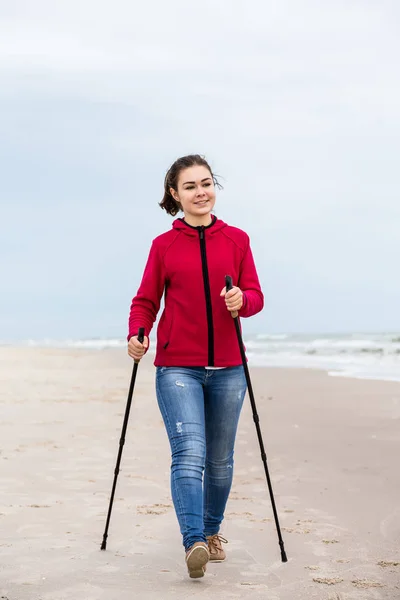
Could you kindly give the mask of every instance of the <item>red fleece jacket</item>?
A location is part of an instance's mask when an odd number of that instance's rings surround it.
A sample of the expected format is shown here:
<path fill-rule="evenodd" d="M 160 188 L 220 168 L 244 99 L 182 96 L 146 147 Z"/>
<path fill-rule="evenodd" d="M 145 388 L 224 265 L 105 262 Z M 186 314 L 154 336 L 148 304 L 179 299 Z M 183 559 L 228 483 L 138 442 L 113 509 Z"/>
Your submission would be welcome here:
<path fill-rule="evenodd" d="M 220 293 L 225 284 L 225 275 L 231 275 L 233 283 L 244 292 L 244 303 L 239 313 L 239 317 L 249 317 L 262 310 L 264 301 L 247 234 L 243 231 L 213 217 L 213 223 L 207 227 L 192 227 L 181 219 L 174 220 L 172 229 L 154 239 L 139 289 L 131 304 L 128 339 L 138 333 L 139 326 L 145 328 L 145 336 L 149 335 L 158 313 L 162 296 L 165 291 L 165 307 L 158 325 L 156 358 L 154 362 L 155 366 L 183 366 L 202 367 L 207 366 L 228 367 L 242 364 L 235 327 L 231 316 Z"/>

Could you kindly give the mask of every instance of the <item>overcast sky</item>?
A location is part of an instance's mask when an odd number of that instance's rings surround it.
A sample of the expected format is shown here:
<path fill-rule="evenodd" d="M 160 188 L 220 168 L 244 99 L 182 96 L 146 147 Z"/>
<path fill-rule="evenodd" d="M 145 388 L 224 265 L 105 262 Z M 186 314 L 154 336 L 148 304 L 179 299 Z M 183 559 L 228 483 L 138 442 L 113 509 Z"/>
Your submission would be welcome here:
<path fill-rule="evenodd" d="M 217 200 L 216 215 L 249 233 L 266 300 L 264 313 L 244 323 L 245 332 L 323 332 L 400 330 L 400 4 L 395 0 L 358 1 L 276 0 L 128 1 L 70 0 L 62 2 L 5 0 L 0 5 L 0 339 L 125 337 L 130 300 L 137 290 L 152 238 L 169 228 L 173 220 L 159 208 L 165 171 L 176 157 L 193 152 L 205 154 L 225 185 Z"/>

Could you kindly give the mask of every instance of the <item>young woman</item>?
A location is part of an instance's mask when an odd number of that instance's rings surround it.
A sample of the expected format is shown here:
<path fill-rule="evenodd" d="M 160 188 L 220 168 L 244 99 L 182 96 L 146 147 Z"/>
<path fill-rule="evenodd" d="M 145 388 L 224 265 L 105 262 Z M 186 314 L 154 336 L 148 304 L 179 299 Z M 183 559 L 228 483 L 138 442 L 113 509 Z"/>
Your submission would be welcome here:
<path fill-rule="evenodd" d="M 221 542 L 226 542 L 219 532 L 232 482 L 234 445 L 238 421 L 246 389 L 246 382 L 236 332 L 231 313 L 238 312 L 240 317 L 250 317 L 263 309 L 263 298 L 247 234 L 239 229 L 228 225 L 211 214 L 216 200 L 215 188 L 218 183 L 205 159 L 197 154 L 179 158 L 166 173 L 164 195 L 160 206 L 174 217 L 181 210 L 184 217 L 174 220 L 172 229 L 156 238 L 153 242 L 139 289 L 132 301 L 129 320 L 128 353 L 134 360 L 140 360 L 149 347 L 148 337 L 157 315 L 164 293 L 165 307 L 158 326 L 155 364 L 157 399 L 168 435 L 172 453 L 171 482 L 172 497 L 186 552 L 186 562 L 190 577 L 203 577 L 208 560 L 221 561 L 226 558 Z M 224 287 L 225 275 L 230 275 L 235 285 L 228 293 Z M 143 345 L 137 339 L 139 326 L 145 328 Z"/>

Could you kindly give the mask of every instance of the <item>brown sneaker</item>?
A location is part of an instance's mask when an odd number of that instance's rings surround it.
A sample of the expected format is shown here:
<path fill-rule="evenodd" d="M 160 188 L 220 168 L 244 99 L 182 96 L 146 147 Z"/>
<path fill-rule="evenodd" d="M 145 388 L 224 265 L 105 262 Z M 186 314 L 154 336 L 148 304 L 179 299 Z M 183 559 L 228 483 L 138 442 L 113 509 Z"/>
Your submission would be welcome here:
<path fill-rule="evenodd" d="M 203 577 L 206 570 L 206 565 L 210 557 L 208 548 L 206 543 L 202 542 L 195 542 L 191 547 L 186 553 L 186 562 L 190 578 L 198 578 Z"/>
<path fill-rule="evenodd" d="M 211 536 L 207 536 L 208 547 L 210 555 L 210 561 L 216 562 L 223 562 L 226 558 L 226 554 L 222 547 L 222 543 L 229 543 L 225 538 L 218 534 L 215 534 Z"/>

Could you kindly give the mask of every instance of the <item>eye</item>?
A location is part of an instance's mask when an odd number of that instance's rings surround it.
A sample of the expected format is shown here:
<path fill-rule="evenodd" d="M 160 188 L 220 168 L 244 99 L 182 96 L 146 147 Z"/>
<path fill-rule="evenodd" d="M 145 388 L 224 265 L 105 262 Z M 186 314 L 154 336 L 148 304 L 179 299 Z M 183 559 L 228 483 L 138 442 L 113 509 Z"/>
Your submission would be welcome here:
<path fill-rule="evenodd" d="M 204 187 L 210 187 L 211 183 L 209 182 L 207 183 L 206 184 L 205 182 Z"/>
<path fill-rule="evenodd" d="M 189 190 L 194 189 L 194 186 L 190 185 L 192 186 L 188 186 L 183 189 Z"/>

